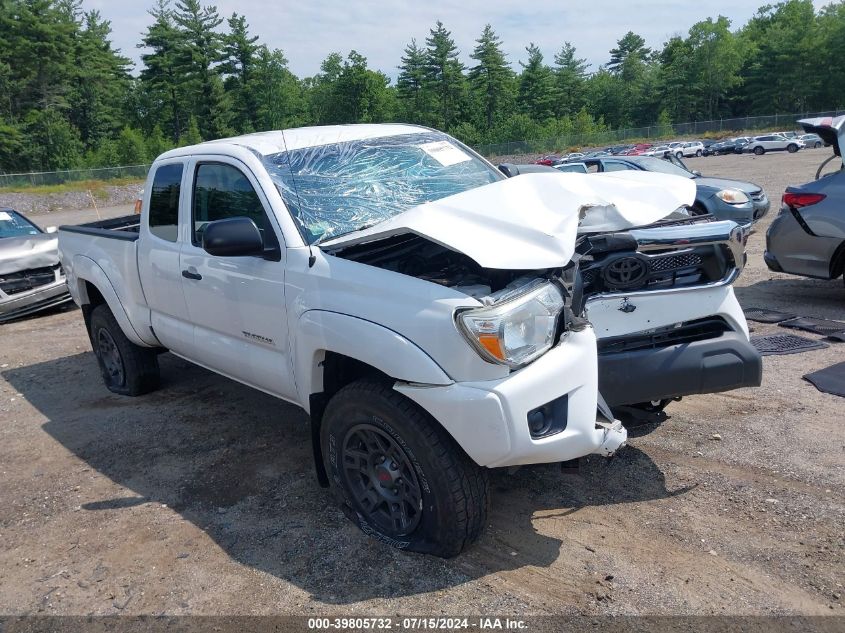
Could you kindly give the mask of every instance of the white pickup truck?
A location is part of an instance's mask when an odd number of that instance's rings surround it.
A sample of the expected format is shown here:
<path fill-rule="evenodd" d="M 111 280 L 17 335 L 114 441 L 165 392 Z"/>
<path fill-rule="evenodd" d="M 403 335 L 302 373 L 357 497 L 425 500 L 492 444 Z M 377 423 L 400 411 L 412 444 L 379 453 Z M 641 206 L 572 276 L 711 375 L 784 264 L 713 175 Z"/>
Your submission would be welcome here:
<path fill-rule="evenodd" d="M 396 547 L 444 556 L 455 556 L 480 535 L 486 520 L 489 497 L 486 468 L 570 460 L 593 453 L 610 456 L 626 442 L 627 434 L 598 394 L 596 333 L 584 314 L 576 241 L 580 223 L 588 213 L 601 226 L 628 226 L 665 217 L 688 192 L 666 191 L 645 205 L 642 182 L 574 174 L 534 174 L 512 180 L 456 140 L 432 129 L 393 124 L 311 128 L 254 134 L 173 150 L 155 160 L 145 185 L 141 216 L 59 229 L 60 254 L 72 297 L 81 307 L 106 387 L 119 394 L 140 395 L 159 386 L 158 353 L 164 350 L 302 407 L 309 414 L 318 479 L 333 489 L 343 510 L 364 531 Z M 595 303 L 596 318 L 610 328 L 617 315 Z M 621 299 L 613 295 L 607 304 L 616 312 Z"/>

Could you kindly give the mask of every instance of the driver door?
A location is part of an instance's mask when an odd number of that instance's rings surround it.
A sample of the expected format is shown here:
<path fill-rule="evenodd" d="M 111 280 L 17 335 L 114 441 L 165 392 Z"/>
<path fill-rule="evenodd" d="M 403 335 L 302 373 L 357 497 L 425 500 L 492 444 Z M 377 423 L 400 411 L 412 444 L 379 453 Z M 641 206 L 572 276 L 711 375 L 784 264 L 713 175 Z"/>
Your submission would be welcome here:
<path fill-rule="evenodd" d="M 280 239 L 281 232 L 268 212 L 269 204 L 249 170 L 237 160 L 222 157 L 207 160 L 199 159 L 193 166 L 189 204 L 190 217 L 181 253 L 180 264 L 185 301 L 194 330 L 193 360 L 218 372 L 283 398 L 290 399 L 295 397 L 284 295 L 285 252 Z M 247 217 L 253 220 L 263 235 L 267 255 L 226 257 L 209 255 L 202 247 L 202 233 L 209 222 L 232 217 Z"/>

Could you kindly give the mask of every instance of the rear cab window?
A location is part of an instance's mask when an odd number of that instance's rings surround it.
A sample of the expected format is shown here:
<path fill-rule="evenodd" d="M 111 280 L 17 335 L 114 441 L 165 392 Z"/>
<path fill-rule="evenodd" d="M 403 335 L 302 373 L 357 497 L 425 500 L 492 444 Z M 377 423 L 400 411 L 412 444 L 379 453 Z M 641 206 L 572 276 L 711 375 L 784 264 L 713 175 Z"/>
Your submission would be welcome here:
<path fill-rule="evenodd" d="M 183 163 L 170 163 L 158 167 L 154 175 L 150 197 L 148 225 L 151 233 L 157 237 L 172 242 L 176 242 L 178 237 L 178 214 L 183 168 Z"/>

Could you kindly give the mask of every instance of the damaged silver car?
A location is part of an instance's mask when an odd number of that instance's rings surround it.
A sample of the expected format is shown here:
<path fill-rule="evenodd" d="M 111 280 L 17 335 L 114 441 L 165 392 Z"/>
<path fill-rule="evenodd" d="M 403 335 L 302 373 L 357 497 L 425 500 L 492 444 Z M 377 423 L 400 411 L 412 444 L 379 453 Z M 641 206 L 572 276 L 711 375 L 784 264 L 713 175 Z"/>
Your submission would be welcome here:
<path fill-rule="evenodd" d="M 59 263 L 57 235 L 53 226 L 45 231 L 16 211 L 6 208 L 0 208 L 0 323 L 65 303 L 71 300 L 67 287 L 64 273 Z"/>

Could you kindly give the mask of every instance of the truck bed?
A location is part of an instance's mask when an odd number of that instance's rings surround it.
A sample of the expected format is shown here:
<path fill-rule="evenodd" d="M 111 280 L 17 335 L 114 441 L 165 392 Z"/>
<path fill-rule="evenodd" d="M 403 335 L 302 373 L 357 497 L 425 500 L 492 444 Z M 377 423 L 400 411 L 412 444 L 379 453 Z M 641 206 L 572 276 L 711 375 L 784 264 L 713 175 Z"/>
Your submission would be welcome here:
<path fill-rule="evenodd" d="M 138 239 L 140 224 L 140 215 L 133 214 L 115 218 L 97 221 L 79 225 L 63 225 L 59 227 L 60 231 L 130 241 Z"/>
<path fill-rule="evenodd" d="M 143 333 L 149 332 L 150 316 L 144 297 L 139 273 L 137 244 L 138 246 L 140 215 L 129 215 L 80 225 L 64 225 L 59 228 L 59 246 L 60 260 L 67 276 L 68 286 L 72 295 L 77 301 L 86 283 L 93 283 L 104 297 L 128 336 L 134 331 L 140 339 L 132 342 L 151 344 L 156 343 L 154 338 Z"/>

